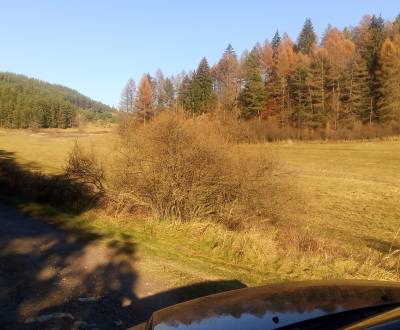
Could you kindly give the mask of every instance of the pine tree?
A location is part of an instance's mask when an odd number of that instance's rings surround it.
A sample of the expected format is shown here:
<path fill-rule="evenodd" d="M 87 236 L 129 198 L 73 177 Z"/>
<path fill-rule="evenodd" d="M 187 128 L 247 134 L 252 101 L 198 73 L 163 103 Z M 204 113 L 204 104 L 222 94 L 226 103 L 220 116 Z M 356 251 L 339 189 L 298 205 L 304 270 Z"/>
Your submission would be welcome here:
<path fill-rule="evenodd" d="M 121 96 L 119 107 L 119 110 L 122 111 L 129 112 L 133 112 L 134 110 L 136 87 L 134 80 L 130 78 L 123 89 Z"/>
<path fill-rule="evenodd" d="M 240 98 L 241 110 L 243 118 L 250 118 L 256 116 L 260 117 L 265 105 L 266 97 L 264 83 L 262 79 L 260 70 L 257 64 L 256 54 L 252 51 L 247 58 L 244 77 L 244 87 L 241 93 Z"/>
<path fill-rule="evenodd" d="M 310 52 L 312 48 L 317 42 L 317 36 L 315 32 L 310 18 L 307 18 L 301 31 L 299 35 L 297 45 L 297 49 L 305 54 L 310 54 Z"/>

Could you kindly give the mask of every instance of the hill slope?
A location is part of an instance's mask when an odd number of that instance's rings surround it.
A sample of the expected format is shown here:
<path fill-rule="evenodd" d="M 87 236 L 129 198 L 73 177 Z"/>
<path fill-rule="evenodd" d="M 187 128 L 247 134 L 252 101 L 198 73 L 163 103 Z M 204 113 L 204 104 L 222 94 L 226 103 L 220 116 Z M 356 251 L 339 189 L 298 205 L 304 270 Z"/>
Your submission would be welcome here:
<path fill-rule="evenodd" d="M 59 85 L 52 84 L 36 79 L 29 78 L 25 76 L 6 72 L 0 72 L 0 127 L 18 128 L 39 127 L 45 128 L 50 127 L 54 127 L 65 128 L 74 126 L 76 114 L 81 111 L 87 118 L 102 118 L 111 117 L 111 108 L 101 102 L 95 101 L 89 98 L 72 89 Z"/>

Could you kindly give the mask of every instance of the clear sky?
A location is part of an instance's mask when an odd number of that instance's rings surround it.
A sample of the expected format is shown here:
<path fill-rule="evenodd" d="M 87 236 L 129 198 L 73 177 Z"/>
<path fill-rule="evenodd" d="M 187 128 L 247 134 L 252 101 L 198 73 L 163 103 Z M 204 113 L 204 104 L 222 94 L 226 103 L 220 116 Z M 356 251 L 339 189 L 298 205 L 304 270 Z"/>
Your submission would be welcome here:
<path fill-rule="evenodd" d="M 295 40 L 306 17 L 310 17 L 318 34 L 322 34 L 328 23 L 341 28 L 348 25 L 356 25 L 364 14 L 381 14 L 386 19 L 392 19 L 400 13 L 400 0 L 334 0 L 330 1 L 316 0 L 291 1 L 287 0 L 198 0 L 160 0 L 156 1 L 90 0 L 0 0 L 0 70 L 19 73 L 68 86 L 109 105 L 117 105 L 123 85 L 131 77 L 138 81 L 144 71 L 152 74 L 160 67 L 166 75 L 195 68 L 202 56 L 206 56 L 210 63 L 215 63 L 228 43 L 232 43 L 238 54 L 254 45 L 257 41 L 262 42 L 267 38 L 271 39 L 276 29 L 287 33 Z"/>

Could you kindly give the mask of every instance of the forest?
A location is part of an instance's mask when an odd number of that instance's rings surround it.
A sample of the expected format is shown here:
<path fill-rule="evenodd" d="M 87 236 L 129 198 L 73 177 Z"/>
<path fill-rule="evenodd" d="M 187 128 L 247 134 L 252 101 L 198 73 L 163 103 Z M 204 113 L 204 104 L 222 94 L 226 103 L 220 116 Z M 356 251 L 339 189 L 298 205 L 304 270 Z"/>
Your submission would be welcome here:
<path fill-rule="evenodd" d="M 400 14 L 394 21 L 386 21 L 380 16 L 365 15 L 357 26 L 350 26 L 340 30 L 329 24 L 320 41 L 314 30 L 311 19 L 307 19 L 296 40 L 292 40 L 288 34 L 276 32 L 271 41 L 267 40 L 262 44 L 258 43 L 249 51 L 244 51 L 239 57 L 230 43 L 216 65 L 210 65 L 204 57 L 195 70 L 167 77 L 159 69 L 154 76 L 144 74 L 137 89 L 133 79 L 129 79 L 122 92 L 119 110 L 132 113 L 144 122 L 165 109 L 181 109 L 192 114 L 213 113 L 259 123 L 258 129 L 276 131 L 277 136 L 301 138 L 323 138 L 327 136 L 347 138 L 374 137 L 378 135 L 393 135 L 400 132 Z"/>
<path fill-rule="evenodd" d="M 93 100 L 69 88 L 63 86 L 51 84 L 35 79 L 31 79 L 25 76 L 4 72 L 0 72 L 0 127 L 13 128 L 65 128 L 76 126 L 79 118 L 84 118 L 87 120 L 106 120 L 111 118 L 111 107 Z M 83 116 L 78 116 L 79 112 Z"/>

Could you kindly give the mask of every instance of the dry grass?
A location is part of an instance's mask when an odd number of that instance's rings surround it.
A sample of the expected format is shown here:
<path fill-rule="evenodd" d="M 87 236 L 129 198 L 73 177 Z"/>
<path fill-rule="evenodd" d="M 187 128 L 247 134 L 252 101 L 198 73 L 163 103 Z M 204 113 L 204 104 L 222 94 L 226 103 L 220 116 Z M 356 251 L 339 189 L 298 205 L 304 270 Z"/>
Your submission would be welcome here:
<path fill-rule="evenodd" d="M 400 220 L 400 145 L 397 140 L 387 141 L 332 143 L 311 142 L 307 143 L 245 144 L 232 147 L 233 154 L 240 154 L 243 159 L 249 157 L 254 160 L 261 154 L 267 154 L 267 159 L 276 158 L 280 160 L 274 170 L 286 177 L 295 176 L 299 190 L 305 197 L 307 204 L 301 212 L 294 214 L 282 203 L 279 211 L 284 219 L 274 224 L 270 221 L 257 221 L 253 218 L 243 221 L 253 224 L 232 230 L 223 224 L 207 219 L 184 222 L 171 219 L 157 220 L 152 217 L 135 219 L 125 214 L 116 218 L 98 211 L 91 211 L 80 216 L 84 221 L 70 225 L 78 227 L 87 223 L 105 233 L 115 232 L 128 233 L 141 249 L 150 255 L 156 255 L 182 271 L 213 275 L 224 278 L 237 278 L 248 284 L 253 284 L 292 279 L 343 278 L 354 278 L 400 280 L 400 239 L 399 234 Z M 62 168 L 76 138 L 75 133 L 56 134 L 7 131 L 0 134 L 0 148 L 17 152 L 17 159 L 22 163 L 35 162 L 36 166 L 52 173 L 55 168 Z M 80 143 L 90 150 L 92 143 L 97 156 L 106 161 L 121 149 L 114 151 L 118 138 L 112 133 L 102 134 L 83 134 L 78 137 Z M 111 165 L 105 161 L 106 168 Z"/>

